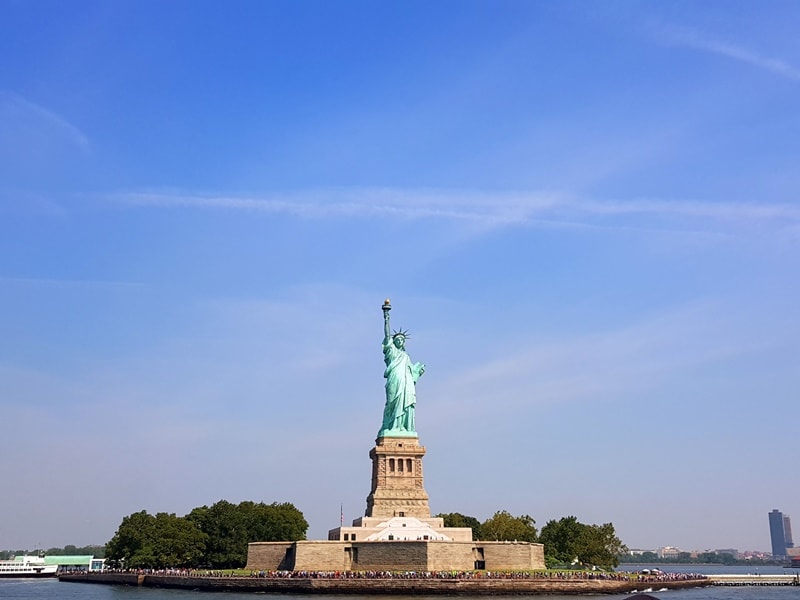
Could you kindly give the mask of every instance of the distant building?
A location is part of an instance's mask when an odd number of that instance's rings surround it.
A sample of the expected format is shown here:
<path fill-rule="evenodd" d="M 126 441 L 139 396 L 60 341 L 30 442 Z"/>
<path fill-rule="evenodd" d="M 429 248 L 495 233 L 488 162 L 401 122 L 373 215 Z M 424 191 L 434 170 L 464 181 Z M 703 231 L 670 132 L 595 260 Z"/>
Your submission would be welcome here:
<path fill-rule="evenodd" d="M 770 533 L 772 549 L 772 555 L 775 557 L 785 557 L 787 546 L 785 532 L 785 521 L 783 513 L 776 509 L 774 509 L 768 514 L 769 520 Z"/>
<path fill-rule="evenodd" d="M 658 549 L 657 552 L 658 557 L 663 559 L 674 558 L 678 558 L 682 551 L 676 547 L 666 546 Z"/>
<path fill-rule="evenodd" d="M 794 547 L 792 537 L 791 523 L 789 515 L 784 514 L 783 517 L 784 531 L 784 535 L 785 547 L 788 549 Z"/>
<path fill-rule="evenodd" d="M 767 560 L 771 558 L 771 554 L 766 552 L 760 551 L 748 551 L 750 550 L 740 553 L 740 558 L 746 560 Z"/>
<path fill-rule="evenodd" d="M 50 565 L 58 565 L 59 572 L 87 571 L 94 572 L 104 571 L 105 559 L 101 558 L 96 558 L 92 555 L 53 555 L 45 557 L 45 564 Z"/>

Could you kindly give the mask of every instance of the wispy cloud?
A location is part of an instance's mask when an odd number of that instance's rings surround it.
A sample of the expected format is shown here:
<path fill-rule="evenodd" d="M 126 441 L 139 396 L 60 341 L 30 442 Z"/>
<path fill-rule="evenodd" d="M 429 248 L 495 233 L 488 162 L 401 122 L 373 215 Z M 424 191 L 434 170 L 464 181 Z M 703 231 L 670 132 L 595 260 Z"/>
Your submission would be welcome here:
<path fill-rule="evenodd" d="M 90 146 L 88 137 L 77 127 L 55 112 L 14 93 L 0 90 L 0 121 L 4 118 L 15 120 L 19 119 L 20 115 L 35 119 L 60 132 L 66 136 L 74 146 L 85 152 L 89 150 Z"/>
<path fill-rule="evenodd" d="M 793 205 L 732 202 L 711 202 L 670 200 L 642 198 L 628 201 L 611 200 L 607 201 L 585 200 L 575 203 L 579 209 L 587 214 L 642 214 L 699 217 L 726 220 L 747 220 L 752 219 L 769 220 L 776 219 L 781 220 L 800 221 L 800 209 Z"/>
<path fill-rule="evenodd" d="M 305 190 L 259 196 L 201 195 L 177 193 L 141 192 L 116 195 L 115 199 L 121 203 L 137 206 L 207 208 L 285 214 L 305 218 L 370 217 L 385 217 L 409 219 L 436 219 L 478 222 L 493 225 L 507 225 L 526 222 L 532 215 L 560 203 L 556 195 L 547 193 L 505 194 L 499 197 L 495 194 L 474 192 L 379 188 L 329 189 Z"/>
<path fill-rule="evenodd" d="M 575 227 L 672 230 L 676 232 L 716 234 L 725 233 L 723 224 L 749 225 L 769 223 L 781 229 L 789 230 L 800 226 L 800 208 L 785 204 L 672 200 L 654 198 L 616 199 L 601 199 L 581 197 L 550 191 L 512 192 L 373 188 L 339 188 L 304 190 L 258 196 L 242 196 L 160 192 L 137 192 L 113 195 L 112 200 L 124 205 L 142 207 L 212 209 L 280 214 L 312 219 L 341 218 L 396 218 L 412 220 L 433 219 L 464 222 L 488 229 L 516 226 Z M 660 224 L 659 219 L 670 219 L 669 228 Z M 637 220 L 633 223 L 618 220 L 623 217 Z"/>
<path fill-rule="evenodd" d="M 687 47 L 719 55 L 748 64 L 794 81 L 800 81 L 800 68 L 796 67 L 781 59 L 761 55 L 742 46 L 725 42 L 695 30 L 674 26 L 663 26 L 658 29 L 658 37 L 667 44 Z"/>

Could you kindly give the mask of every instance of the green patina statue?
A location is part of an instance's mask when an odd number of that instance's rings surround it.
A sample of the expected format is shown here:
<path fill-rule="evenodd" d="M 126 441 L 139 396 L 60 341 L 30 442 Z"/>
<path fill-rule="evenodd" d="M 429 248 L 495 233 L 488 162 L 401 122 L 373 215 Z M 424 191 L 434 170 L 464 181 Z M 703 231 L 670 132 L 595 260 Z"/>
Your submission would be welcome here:
<path fill-rule="evenodd" d="M 400 330 L 392 334 L 390 328 L 390 302 L 387 298 L 382 307 L 384 318 L 384 337 L 382 345 L 386 367 L 384 374 L 385 379 L 386 401 L 381 429 L 377 437 L 417 437 L 415 429 L 415 407 L 416 401 L 415 386 L 418 379 L 426 371 L 423 363 L 412 363 L 405 349 L 405 341 L 409 337 L 407 331 Z"/>

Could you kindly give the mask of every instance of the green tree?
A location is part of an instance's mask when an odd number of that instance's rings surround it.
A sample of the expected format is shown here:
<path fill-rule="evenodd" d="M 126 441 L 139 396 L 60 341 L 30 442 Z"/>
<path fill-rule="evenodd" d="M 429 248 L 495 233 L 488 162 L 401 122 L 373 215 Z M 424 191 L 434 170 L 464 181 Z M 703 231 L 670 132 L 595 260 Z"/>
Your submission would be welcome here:
<path fill-rule="evenodd" d="M 658 555 L 655 553 L 650 551 L 646 551 L 642 553 L 640 560 L 644 562 L 650 562 L 654 561 L 658 559 Z"/>
<path fill-rule="evenodd" d="M 626 553 L 627 549 L 617 536 L 612 522 L 601 525 L 589 525 L 581 523 L 573 516 L 563 518 L 558 521 L 551 520 L 543 527 L 539 539 L 545 546 L 545 555 L 548 566 L 554 566 L 558 564 L 572 564 L 577 562 L 583 565 L 593 565 L 605 568 L 613 568 L 619 564 L 618 556 Z"/>
<path fill-rule="evenodd" d="M 579 555 L 580 561 L 585 564 L 594 565 L 609 569 L 619 565 L 618 556 L 625 553 L 629 550 L 616 535 L 615 529 L 612 523 L 606 523 L 601 525 L 588 525 L 583 538 L 584 547 Z"/>
<path fill-rule="evenodd" d="M 537 542 L 537 531 L 535 527 L 535 520 L 528 515 L 522 515 L 517 517 L 513 516 L 508 511 L 498 511 L 481 525 L 481 538 L 488 541 L 499 540 Z"/>
<path fill-rule="evenodd" d="M 538 540 L 544 545 L 545 559 L 548 567 L 570 564 L 577 560 L 579 553 L 585 526 L 572 516 L 562 518 L 558 521 L 550 520 L 543 526 Z"/>
<path fill-rule="evenodd" d="M 280 503 L 274 502 L 270 504 L 247 502 L 243 502 L 240 506 L 244 511 L 248 528 L 250 541 L 294 541 L 306 539 L 308 524 L 302 512 L 290 503 Z"/>
<path fill-rule="evenodd" d="M 139 562 L 143 548 L 149 544 L 148 534 L 153 528 L 154 518 L 144 510 L 125 517 L 112 538 L 107 544 L 107 559 L 114 565 L 139 566 L 132 563 L 131 559 Z"/>
<path fill-rule="evenodd" d="M 203 559 L 203 564 L 216 568 L 233 568 L 245 566 L 247 558 L 248 543 L 256 541 L 292 541 L 305 539 L 308 524 L 300 511 L 289 503 L 274 503 L 270 505 L 248 501 L 236 505 L 221 499 L 210 507 L 204 506 L 193 509 L 186 518 L 207 535 L 206 550 Z"/>
<path fill-rule="evenodd" d="M 78 548 L 78 554 L 83 555 L 87 555 L 91 554 L 96 558 L 104 558 L 106 550 L 104 545 L 90 545 L 82 548 Z"/>
<path fill-rule="evenodd" d="M 122 564 L 127 567 L 157 568 L 197 566 L 203 555 L 207 536 L 188 520 L 174 514 L 158 513 L 154 516 L 150 515 L 144 510 L 124 518 L 116 533 L 107 545 L 107 557 L 112 564 Z"/>
<path fill-rule="evenodd" d="M 92 545 L 81 547 L 77 547 L 73 545 L 67 545 L 63 548 L 54 547 L 46 550 L 45 553 L 46 556 L 60 556 L 69 555 L 73 556 L 80 555 L 91 555 L 97 558 L 105 558 L 105 545 Z"/>
<path fill-rule="evenodd" d="M 460 513 L 441 513 L 434 516 L 443 519 L 445 527 L 468 527 L 472 529 L 473 540 L 478 540 L 483 539 L 482 537 L 481 524 L 477 518 L 471 516 L 467 516 Z"/>
<path fill-rule="evenodd" d="M 207 536 L 205 551 L 202 560 L 203 565 L 215 568 L 230 568 L 242 566 L 246 560 L 246 554 L 247 536 L 241 515 L 236 506 L 224 500 L 221 500 L 210 507 L 203 506 L 194 509 L 185 517 Z"/>

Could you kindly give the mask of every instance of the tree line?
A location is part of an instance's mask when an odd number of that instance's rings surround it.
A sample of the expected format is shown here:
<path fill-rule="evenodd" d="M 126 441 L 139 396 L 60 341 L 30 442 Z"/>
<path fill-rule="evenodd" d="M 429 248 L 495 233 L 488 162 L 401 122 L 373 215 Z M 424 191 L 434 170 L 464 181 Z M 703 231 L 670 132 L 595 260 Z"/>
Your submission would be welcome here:
<path fill-rule="evenodd" d="M 145 510 L 124 517 L 118 529 L 106 546 L 106 558 L 111 565 L 129 568 L 196 568 L 201 567 L 217 569 L 240 568 L 246 564 L 248 543 L 255 541 L 293 541 L 305 539 L 308 525 L 302 513 L 292 503 L 257 503 L 245 501 L 235 505 L 223 499 L 211 506 L 196 507 L 183 518 L 169 513 L 148 514 Z"/>
<path fill-rule="evenodd" d="M 257 503 L 245 501 L 235 505 L 223 499 L 211 506 L 196 507 L 182 518 L 170 513 L 149 514 L 144 510 L 125 517 L 105 549 L 105 555 L 110 565 L 131 568 L 206 568 L 219 569 L 240 568 L 246 564 L 248 543 L 258 541 L 294 541 L 306 539 L 308 525 L 301 511 L 290 503 Z M 550 568 L 561 566 L 576 567 L 593 566 L 610 569 L 618 565 L 618 557 L 628 551 L 616 535 L 613 524 L 593 525 L 581 523 L 573 516 L 550 521 L 537 531 L 534 519 L 529 515 L 515 516 L 506 511 L 499 511 L 482 523 L 477 518 L 457 513 L 438 514 L 447 527 L 468 527 L 473 530 L 473 540 L 538 542 L 544 545 L 546 565 Z"/>
<path fill-rule="evenodd" d="M 446 527 L 472 527 L 474 540 L 523 541 L 540 543 L 544 545 L 545 561 L 548 568 L 563 566 L 595 566 L 608 569 L 616 567 L 619 563 L 619 556 L 627 553 L 628 549 L 616 535 L 613 524 L 593 525 L 581 523 L 573 516 L 564 517 L 559 520 L 549 520 L 538 533 L 534 519 L 528 515 L 513 516 L 508 511 L 499 511 L 482 523 L 477 518 L 457 513 L 444 513 L 435 516 L 443 518 Z"/>

